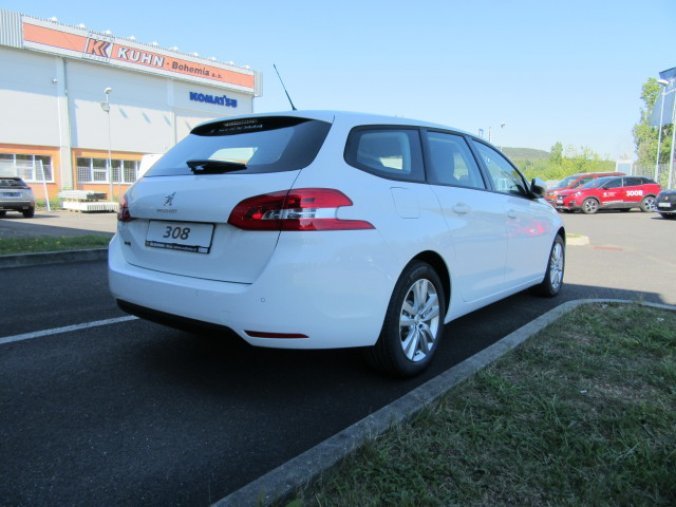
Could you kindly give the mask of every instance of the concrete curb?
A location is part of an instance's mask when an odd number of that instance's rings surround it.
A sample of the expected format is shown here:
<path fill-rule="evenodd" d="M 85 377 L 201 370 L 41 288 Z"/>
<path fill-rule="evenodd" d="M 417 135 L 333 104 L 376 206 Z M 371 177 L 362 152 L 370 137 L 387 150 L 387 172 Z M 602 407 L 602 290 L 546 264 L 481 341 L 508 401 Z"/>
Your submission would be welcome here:
<path fill-rule="evenodd" d="M 50 252 L 32 253 L 12 255 L 4 255 L 0 256 L 0 269 L 34 266 L 38 265 L 57 264 L 76 262 L 107 260 L 108 248 L 94 248 L 96 249 L 74 250 L 55 252 Z"/>
<path fill-rule="evenodd" d="M 597 303 L 611 303 L 634 304 L 676 311 L 676 306 L 611 299 L 586 299 L 565 302 L 469 358 L 356 423 L 213 504 L 216 507 L 238 507 L 267 505 L 282 502 L 292 496 L 298 489 L 314 480 L 369 440 L 373 440 L 391 427 L 408 419 L 445 394 L 456 385 L 470 377 L 558 319 L 582 305 Z"/>

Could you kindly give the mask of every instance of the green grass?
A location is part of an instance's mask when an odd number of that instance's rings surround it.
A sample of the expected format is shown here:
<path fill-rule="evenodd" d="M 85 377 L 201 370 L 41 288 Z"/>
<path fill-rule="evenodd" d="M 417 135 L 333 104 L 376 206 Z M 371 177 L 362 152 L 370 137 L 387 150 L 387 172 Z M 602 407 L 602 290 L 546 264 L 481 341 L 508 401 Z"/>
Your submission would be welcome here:
<path fill-rule="evenodd" d="M 19 254 L 56 251 L 86 249 L 106 247 L 110 241 L 110 236 L 92 235 L 85 235 L 81 236 L 40 237 L 22 238 L 0 238 L 0 255 Z"/>
<path fill-rule="evenodd" d="M 383 505 L 676 505 L 676 313 L 627 305 L 591 305 L 576 310 L 452 391 L 437 404 L 423 411 L 411 422 L 397 426 L 350 457 L 308 489 L 299 492 L 292 505 L 348 506 Z"/>

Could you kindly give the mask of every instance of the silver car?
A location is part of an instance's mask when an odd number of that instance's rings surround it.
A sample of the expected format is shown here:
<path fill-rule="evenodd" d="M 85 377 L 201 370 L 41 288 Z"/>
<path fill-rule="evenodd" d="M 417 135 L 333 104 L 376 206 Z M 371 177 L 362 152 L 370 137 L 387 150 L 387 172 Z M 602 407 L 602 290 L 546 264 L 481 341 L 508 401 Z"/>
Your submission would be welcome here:
<path fill-rule="evenodd" d="M 19 177 L 0 177 L 0 217 L 4 217 L 7 211 L 14 211 L 22 213 L 25 218 L 30 218 L 34 216 L 35 210 L 35 200 L 34 195 L 30 187 Z"/>

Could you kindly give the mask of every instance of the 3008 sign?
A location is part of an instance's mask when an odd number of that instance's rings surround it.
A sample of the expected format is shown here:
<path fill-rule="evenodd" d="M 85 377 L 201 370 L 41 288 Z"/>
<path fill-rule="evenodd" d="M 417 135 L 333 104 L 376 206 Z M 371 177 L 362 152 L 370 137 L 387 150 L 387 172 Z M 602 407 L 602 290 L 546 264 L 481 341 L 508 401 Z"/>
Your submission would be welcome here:
<path fill-rule="evenodd" d="M 631 191 L 627 191 L 626 194 L 628 196 L 641 196 L 643 195 L 643 191 L 641 190 L 629 190 Z"/>

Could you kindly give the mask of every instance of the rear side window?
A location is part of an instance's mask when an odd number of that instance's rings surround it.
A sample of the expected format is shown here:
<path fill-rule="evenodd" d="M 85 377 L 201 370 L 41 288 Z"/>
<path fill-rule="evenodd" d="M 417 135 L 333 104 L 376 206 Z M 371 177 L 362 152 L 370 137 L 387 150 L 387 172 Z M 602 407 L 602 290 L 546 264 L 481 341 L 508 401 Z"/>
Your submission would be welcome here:
<path fill-rule="evenodd" d="M 626 177 L 628 178 L 624 178 L 624 185 L 622 186 L 638 186 L 642 184 L 643 184 L 642 179 L 637 177 Z"/>
<path fill-rule="evenodd" d="M 379 128 L 356 128 L 350 133 L 345 150 L 345 159 L 348 164 L 363 170 L 388 178 L 412 181 L 423 181 L 422 156 L 419 133 L 417 129 Z"/>
<path fill-rule="evenodd" d="M 201 160 L 241 164 L 242 168 L 234 173 L 243 174 L 290 171 L 304 168 L 313 161 L 322 145 L 330 128 L 330 124 L 322 121 L 291 117 L 263 117 L 215 122 L 196 127 L 191 134 L 167 152 L 148 172 L 146 176 L 159 176 L 193 174 L 186 161 Z"/>
<path fill-rule="evenodd" d="M 426 136 L 429 153 L 429 178 L 432 183 L 480 189 L 486 188 L 479 169 L 464 138 L 457 135 L 439 132 L 427 132 Z"/>

